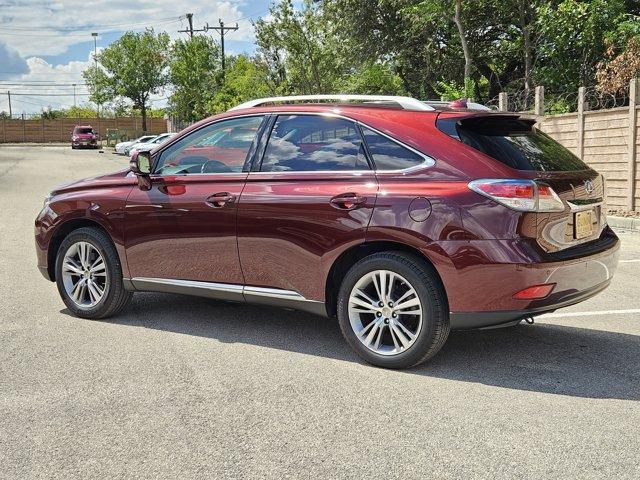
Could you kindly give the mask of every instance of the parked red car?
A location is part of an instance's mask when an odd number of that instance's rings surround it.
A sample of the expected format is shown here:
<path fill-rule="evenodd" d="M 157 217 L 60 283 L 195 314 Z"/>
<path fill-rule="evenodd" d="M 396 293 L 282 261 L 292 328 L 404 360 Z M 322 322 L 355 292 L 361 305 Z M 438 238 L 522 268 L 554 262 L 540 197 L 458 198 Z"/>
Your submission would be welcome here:
<path fill-rule="evenodd" d="M 86 318 L 105 318 L 122 310 L 136 291 L 184 293 L 228 300 L 282 306 L 337 318 L 345 339 L 363 359 L 376 365 L 393 368 L 415 366 L 436 354 L 452 329 L 469 329 L 509 324 L 588 299 L 608 286 L 617 266 L 619 241 L 605 221 L 603 177 L 534 126 L 534 120 L 514 114 L 432 105 L 404 97 L 328 97 L 332 104 L 293 104 L 293 100 L 320 100 L 316 97 L 302 97 L 255 101 L 197 123 L 152 152 L 132 158 L 131 170 L 79 181 L 52 191 L 35 223 L 38 266 L 46 278 L 56 282 L 63 301 L 74 314 Z"/>
<path fill-rule="evenodd" d="M 84 147 L 91 148 L 98 148 L 97 140 L 98 138 L 92 127 L 89 125 L 78 125 L 74 127 L 71 139 L 71 145 L 72 149 L 80 148 Z"/>

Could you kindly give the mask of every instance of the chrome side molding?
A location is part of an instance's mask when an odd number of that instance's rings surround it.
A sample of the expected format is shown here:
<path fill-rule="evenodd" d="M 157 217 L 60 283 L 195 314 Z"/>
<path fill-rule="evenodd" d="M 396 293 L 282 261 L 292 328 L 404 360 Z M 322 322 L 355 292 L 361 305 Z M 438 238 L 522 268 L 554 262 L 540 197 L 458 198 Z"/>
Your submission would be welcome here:
<path fill-rule="evenodd" d="M 136 291 L 146 291 L 183 294 L 233 301 L 270 305 L 286 308 L 291 308 L 325 316 L 327 315 L 324 302 L 309 300 L 297 292 L 283 289 L 211 282 L 174 279 L 137 277 L 129 279 L 124 279 L 125 286 Z"/>

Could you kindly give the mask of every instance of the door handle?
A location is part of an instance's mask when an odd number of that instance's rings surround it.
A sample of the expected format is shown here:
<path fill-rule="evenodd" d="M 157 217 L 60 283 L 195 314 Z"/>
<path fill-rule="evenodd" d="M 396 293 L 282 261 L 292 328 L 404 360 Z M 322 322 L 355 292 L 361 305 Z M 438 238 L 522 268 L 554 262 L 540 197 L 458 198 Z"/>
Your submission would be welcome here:
<path fill-rule="evenodd" d="M 330 201 L 331 205 L 335 208 L 343 210 L 352 210 L 361 206 L 365 204 L 366 200 L 366 197 L 361 196 L 356 193 L 349 192 L 349 193 L 342 194 L 332 197 Z"/>
<path fill-rule="evenodd" d="M 232 203 L 236 200 L 236 196 L 228 192 L 220 192 L 212 194 L 208 197 L 205 201 L 208 205 L 216 208 L 220 208 L 226 206 L 224 205 Z"/>

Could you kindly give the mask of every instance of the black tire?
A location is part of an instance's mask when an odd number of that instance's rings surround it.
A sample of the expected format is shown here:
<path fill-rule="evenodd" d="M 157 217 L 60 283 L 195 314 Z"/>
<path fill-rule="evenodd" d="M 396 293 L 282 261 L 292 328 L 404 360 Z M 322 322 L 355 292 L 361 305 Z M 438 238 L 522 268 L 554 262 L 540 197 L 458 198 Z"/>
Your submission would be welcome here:
<path fill-rule="evenodd" d="M 83 227 L 69 233 L 60 246 L 57 254 L 55 267 L 57 287 L 61 297 L 68 309 L 76 316 L 89 319 L 102 319 L 115 315 L 128 305 L 133 293 L 124 289 L 122 270 L 117 252 L 109 236 L 102 229 L 91 227 Z M 107 281 L 104 294 L 98 303 L 92 307 L 83 307 L 76 304 L 70 297 L 65 288 L 63 280 L 62 269 L 65 254 L 72 245 L 80 241 L 89 243 L 100 252 L 106 265 L 106 275 Z"/>
<path fill-rule="evenodd" d="M 338 294 L 337 311 L 338 320 L 342 334 L 349 344 L 364 361 L 380 367 L 396 369 L 413 367 L 425 362 L 436 354 L 444 344 L 449 334 L 450 329 L 447 298 L 436 271 L 418 257 L 402 252 L 383 252 L 370 255 L 357 262 L 345 275 Z M 381 355 L 366 347 L 358 338 L 351 325 L 348 310 L 349 297 L 356 283 L 365 275 L 376 270 L 388 270 L 399 274 L 411 284 L 420 300 L 424 314 L 423 323 L 414 343 L 403 352 L 392 355 Z"/>

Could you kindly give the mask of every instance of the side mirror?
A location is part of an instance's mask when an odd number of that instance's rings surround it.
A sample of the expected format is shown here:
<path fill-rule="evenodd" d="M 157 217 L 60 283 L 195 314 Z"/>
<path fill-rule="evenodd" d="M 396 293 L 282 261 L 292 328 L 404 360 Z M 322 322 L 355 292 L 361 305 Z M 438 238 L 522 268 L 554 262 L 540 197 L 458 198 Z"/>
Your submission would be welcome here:
<path fill-rule="evenodd" d="M 132 156 L 130 162 L 130 169 L 136 176 L 138 180 L 138 184 L 141 190 L 150 190 L 151 186 L 150 172 L 151 170 L 151 157 L 149 152 L 135 152 Z"/>

